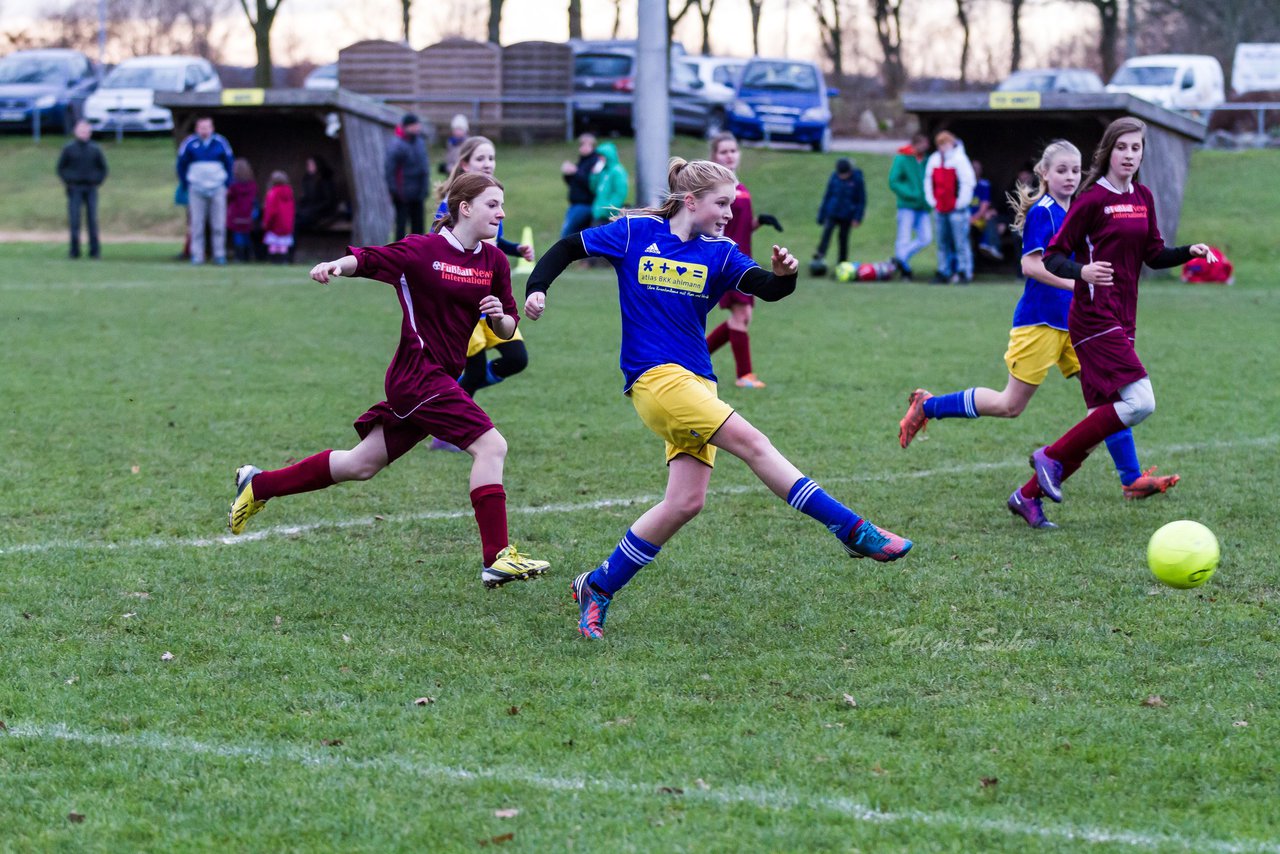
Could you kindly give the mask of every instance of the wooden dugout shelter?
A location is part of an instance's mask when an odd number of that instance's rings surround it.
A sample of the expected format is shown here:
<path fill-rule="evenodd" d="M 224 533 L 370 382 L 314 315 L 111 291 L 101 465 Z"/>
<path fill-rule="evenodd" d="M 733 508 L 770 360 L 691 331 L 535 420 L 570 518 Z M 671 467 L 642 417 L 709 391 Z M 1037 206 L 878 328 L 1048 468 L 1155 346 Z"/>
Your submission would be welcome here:
<path fill-rule="evenodd" d="M 1092 154 L 1109 122 L 1126 115 L 1136 117 L 1147 124 L 1146 151 L 1138 179 L 1154 191 L 1159 226 L 1167 244 L 1174 245 L 1192 148 L 1204 139 L 1208 128 L 1203 123 L 1124 93 L 1049 93 L 993 92 L 938 95 L 912 94 L 904 97 L 904 110 L 917 116 L 921 130 L 931 138 L 940 130 L 950 130 L 964 143 L 969 158 L 981 161 L 995 194 L 1012 185 L 1020 168 L 1037 160 L 1048 142 L 1058 138 L 1068 139 L 1081 150 L 1084 170 L 1089 168 Z"/>
<path fill-rule="evenodd" d="M 272 170 L 285 170 L 298 197 L 307 157 L 321 156 L 333 170 L 337 196 L 350 212 L 350 219 L 338 219 L 312 231 L 297 233 L 297 253 L 304 257 L 341 255 L 347 245 L 383 245 L 392 233 L 394 214 L 384 178 L 385 153 L 404 110 L 340 89 L 327 91 L 298 89 L 230 90 L 220 92 L 157 94 L 157 103 L 174 111 L 174 140 L 178 144 L 192 132 L 197 117 L 212 116 L 217 132 L 228 138 L 237 157 L 245 157 L 253 167 L 261 198 L 267 189 Z"/>

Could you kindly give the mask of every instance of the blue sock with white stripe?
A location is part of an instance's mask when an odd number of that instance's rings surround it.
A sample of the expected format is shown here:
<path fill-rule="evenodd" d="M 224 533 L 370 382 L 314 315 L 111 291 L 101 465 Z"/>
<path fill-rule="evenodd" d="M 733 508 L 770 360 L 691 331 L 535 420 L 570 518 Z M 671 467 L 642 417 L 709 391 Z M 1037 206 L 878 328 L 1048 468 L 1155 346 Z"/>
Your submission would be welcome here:
<path fill-rule="evenodd" d="M 853 529 L 863 520 L 860 516 L 830 496 L 812 480 L 802 476 L 790 489 L 787 500 L 792 507 L 819 521 L 842 541 L 848 538 Z"/>
<path fill-rule="evenodd" d="M 1135 443 L 1131 429 L 1127 428 L 1107 437 L 1105 443 L 1114 463 L 1117 472 L 1123 485 L 1128 485 L 1141 476 L 1141 469 Z"/>
<path fill-rule="evenodd" d="M 629 528 L 609 558 L 590 574 L 588 581 L 595 587 L 610 597 L 629 582 L 639 570 L 654 560 L 659 554 L 661 547 L 650 543 L 635 535 Z"/>
<path fill-rule="evenodd" d="M 923 405 L 925 416 L 931 419 L 940 419 L 962 417 L 973 419 L 979 417 L 975 402 L 975 388 L 970 388 L 965 390 L 928 398 Z"/>

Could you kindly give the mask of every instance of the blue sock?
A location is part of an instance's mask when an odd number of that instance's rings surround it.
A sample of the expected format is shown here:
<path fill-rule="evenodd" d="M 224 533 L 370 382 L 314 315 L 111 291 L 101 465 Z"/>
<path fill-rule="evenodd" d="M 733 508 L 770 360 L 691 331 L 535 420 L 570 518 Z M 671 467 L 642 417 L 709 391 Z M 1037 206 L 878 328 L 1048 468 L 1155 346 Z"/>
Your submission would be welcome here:
<path fill-rule="evenodd" d="M 931 419 L 940 419 L 962 417 L 973 419 L 979 417 L 976 407 L 975 398 L 976 388 L 970 388 L 965 390 L 928 398 L 923 405 L 925 416 Z"/>
<path fill-rule="evenodd" d="M 629 582 L 640 569 L 654 560 L 659 554 L 661 547 L 643 540 L 628 529 L 609 558 L 590 574 L 588 581 L 595 587 L 610 597 Z"/>
<path fill-rule="evenodd" d="M 848 538 L 853 529 L 863 520 L 860 516 L 830 496 L 808 477 L 801 477 L 790 489 L 787 500 L 792 507 L 819 521 L 842 541 Z"/>
<path fill-rule="evenodd" d="M 1107 437 L 1105 442 L 1123 486 L 1128 485 L 1141 476 L 1141 469 L 1135 443 L 1131 429 L 1127 428 Z"/>
<path fill-rule="evenodd" d="M 495 374 L 492 367 L 493 363 L 493 359 L 486 362 L 486 377 L 487 385 L 494 385 L 502 382 L 505 378 Z"/>

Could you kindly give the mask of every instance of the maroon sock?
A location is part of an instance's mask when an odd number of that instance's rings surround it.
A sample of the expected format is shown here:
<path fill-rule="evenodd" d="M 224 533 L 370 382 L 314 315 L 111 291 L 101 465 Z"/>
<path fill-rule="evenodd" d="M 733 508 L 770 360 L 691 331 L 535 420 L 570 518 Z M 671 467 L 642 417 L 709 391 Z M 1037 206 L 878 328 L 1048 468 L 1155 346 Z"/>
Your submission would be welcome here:
<path fill-rule="evenodd" d="M 505 491 L 501 484 L 487 484 L 478 487 L 471 491 L 470 496 L 482 540 L 483 563 L 485 567 L 491 567 L 499 552 L 508 546 L 508 535 Z"/>
<path fill-rule="evenodd" d="M 740 330 L 728 329 L 728 336 L 735 361 L 736 375 L 742 377 L 752 372 L 752 367 L 749 337 L 747 330 Z"/>
<path fill-rule="evenodd" d="M 1021 487 L 1020 491 L 1024 499 L 1031 500 L 1042 498 L 1044 494 L 1039 485 L 1037 478 L 1033 475 L 1028 482 Z M 1063 482 L 1067 479 L 1079 469 L 1083 461 L 1071 464 L 1063 463 Z"/>
<path fill-rule="evenodd" d="M 330 471 L 329 460 L 332 450 L 325 450 L 283 469 L 261 472 L 254 477 L 252 483 L 255 500 L 265 501 L 275 497 L 323 489 L 335 483 Z"/>
<path fill-rule="evenodd" d="M 1112 404 L 1106 404 L 1091 413 L 1046 449 L 1046 455 L 1064 464 L 1064 481 L 1069 474 L 1067 467 L 1073 473 L 1093 449 L 1110 435 L 1124 429 L 1124 425 Z"/>
<path fill-rule="evenodd" d="M 714 352 L 726 344 L 730 339 L 730 330 L 726 321 L 715 328 L 707 337 L 707 344 L 709 352 Z"/>

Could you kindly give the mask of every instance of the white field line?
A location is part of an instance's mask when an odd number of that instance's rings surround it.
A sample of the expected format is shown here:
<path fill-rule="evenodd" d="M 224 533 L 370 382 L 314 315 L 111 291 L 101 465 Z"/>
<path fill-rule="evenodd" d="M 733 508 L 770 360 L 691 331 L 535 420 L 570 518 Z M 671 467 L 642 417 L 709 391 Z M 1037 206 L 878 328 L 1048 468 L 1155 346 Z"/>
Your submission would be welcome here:
<path fill-rule="evenodd" d="M 315 768 L 403 774 L 442 784 L 465 784 L 486 780 L 552 791 L 583 791 L 643 797 L 659 796 L 660 788 L 679 781 L 643 784 L 607 777 L 550 777 L 531 770 L 510 767 L 470 769 L 419 761 L 414 757 L 394 754 L 361 758 L 289 745 L 213 743 L 152 733 L 122 734 L 78 731 L 63 724 L 42 725 L 10 724 L 4 737 L 49 742 L 61 741 L 103 748 L 172 753 L 182 756 L 206 756 L 266 764 L 283 763 Z M 994 819 L 916 810 L 885 811 L 847 796 L 809 794 L 780 789 L 740 786 L 702 788 L 689 783 L 683 786 L 684 798 L 719 806 L 747 805 L 774 812 L 807 814 L 817 809 L 870 824 L 904 824 L 948 828 L 968 834 L 993 834 L 1163 850 L 1178 849 L 1229 854 L 1280 854 L 1280 845 L 1273 841 L 1216 839 L 1076 825 L 1040 824 L 1010 819 Z"/>
<path fill-rule="evenodd" d="M 78 551 L 103 550 L 199 548 L 240 545 L 281 537 L 296 537 L 318 531 L 332 531 L 392 524 L 472 518 L 471 510 L 455 510 L 365 517 L 264 528 L 237 536 L 221 535 L 213 537 L 179 538 L 158 537 L 118 542 L 83 540 L 53 540 L 0 547 L 0 556 L 40 553 L 59 550 Z M 1026 463 L 1016 458 L 993 462 L 983 462 L 889 474 L 826 478 L 820 483 L 871 483 L 970 474 L 992 470 L 1022 468 Z M 508 507 L 508 515 L 562 514 L 593 511 L 621 506 L 650 505 L 660 499 L 658 495 L 639 495 L 630 497 L 607 498 L 589 502 Z M 1166 445 L 1144 449 L 1147 453 L 1168 454 L 1280 444 L 1280 435 L 1255 438 Z M 759 483 L 711 488 L 709 495 L 733 495 L 759 491 L 764 494 L 768 491 Z"/>

